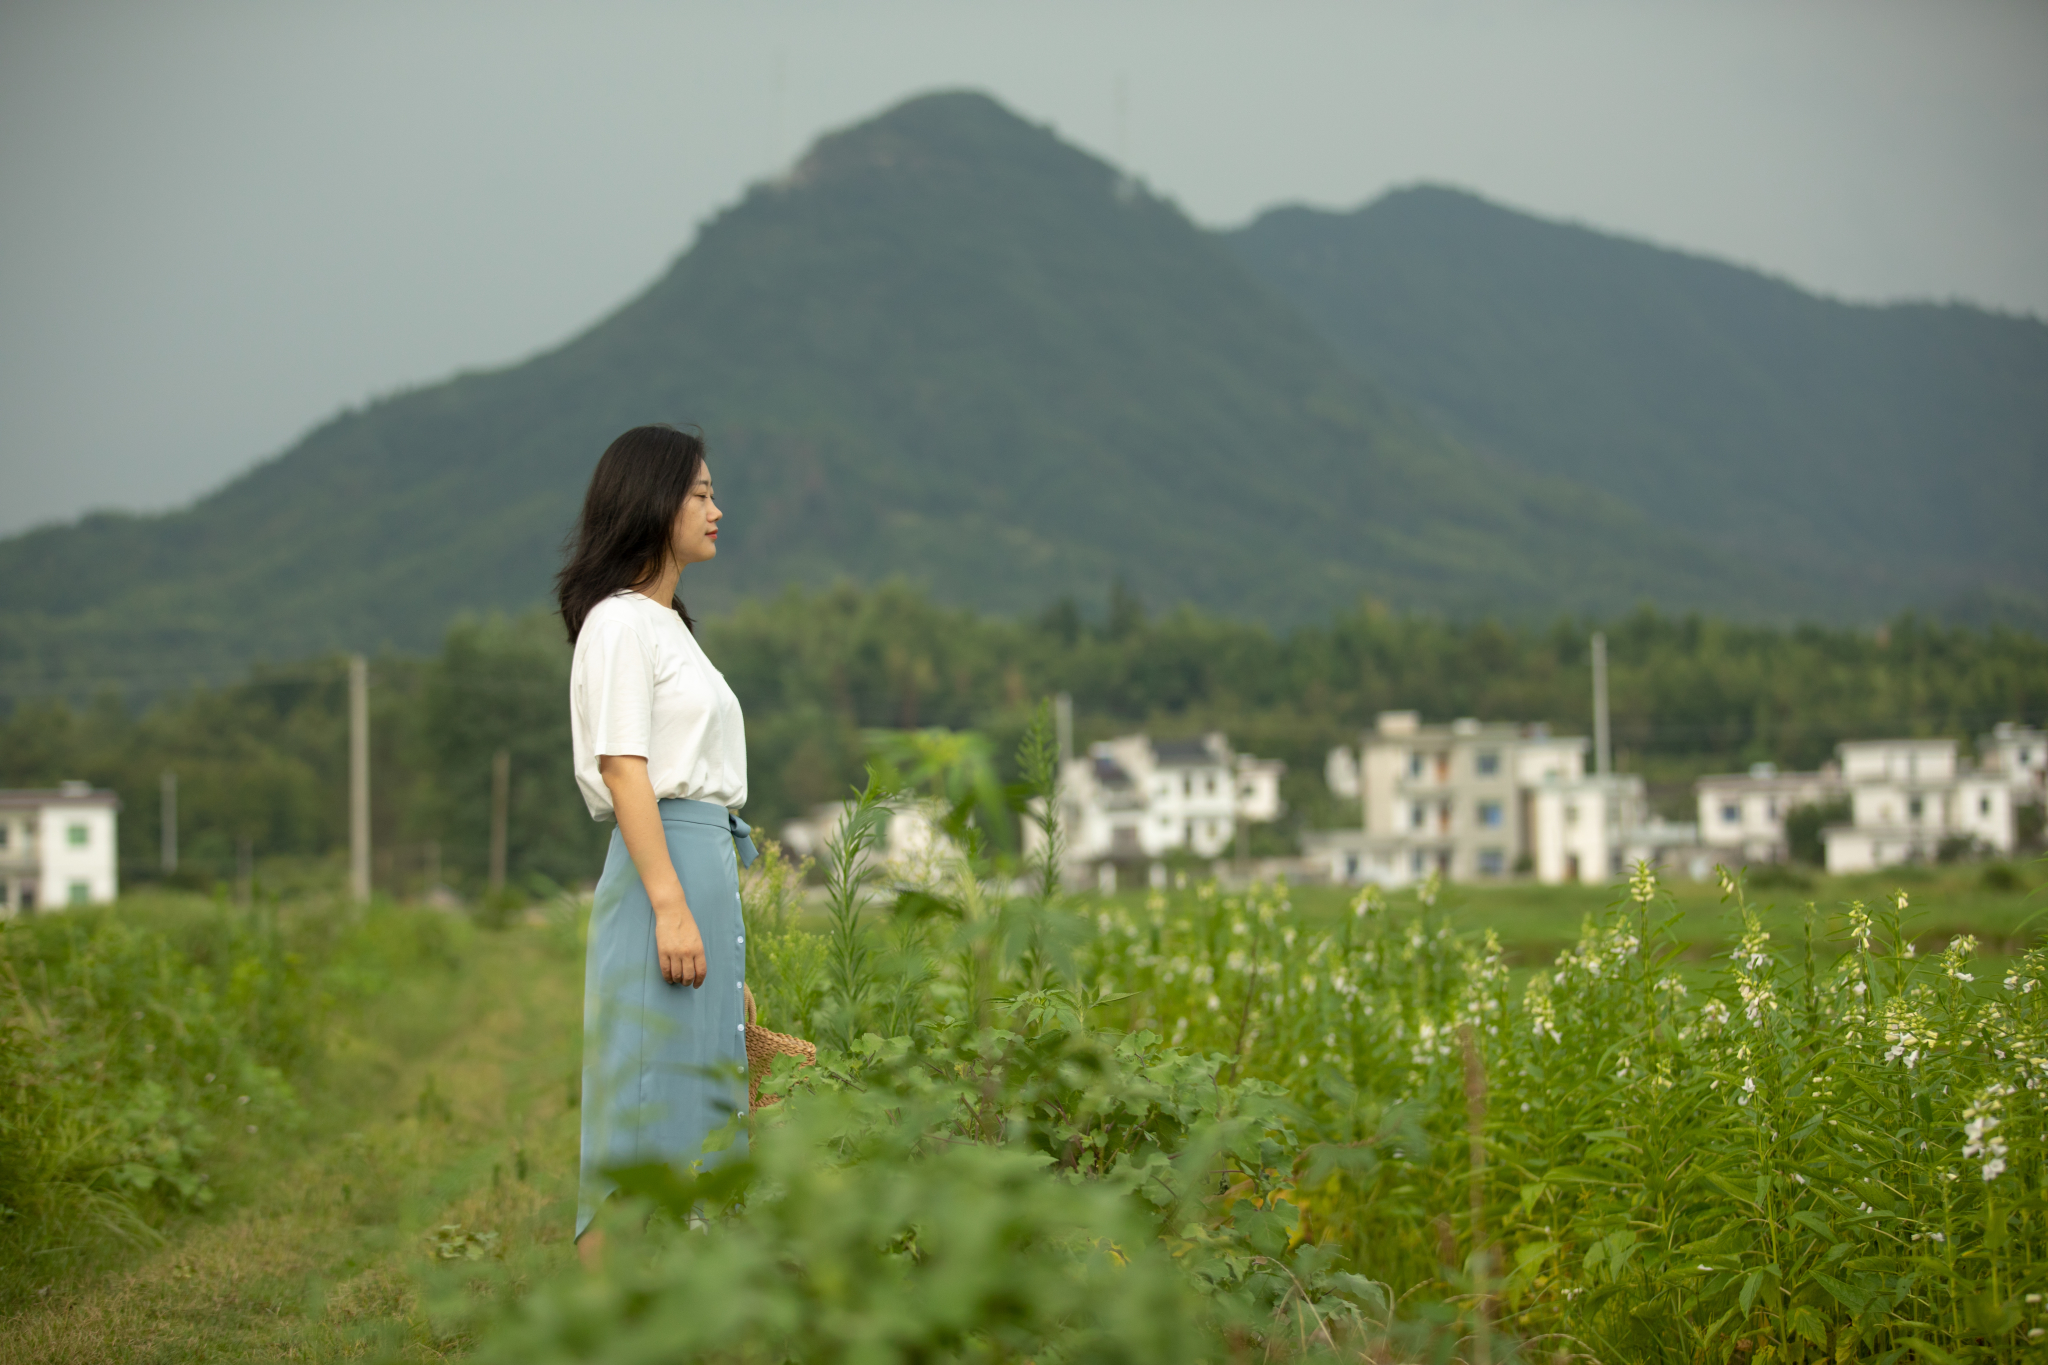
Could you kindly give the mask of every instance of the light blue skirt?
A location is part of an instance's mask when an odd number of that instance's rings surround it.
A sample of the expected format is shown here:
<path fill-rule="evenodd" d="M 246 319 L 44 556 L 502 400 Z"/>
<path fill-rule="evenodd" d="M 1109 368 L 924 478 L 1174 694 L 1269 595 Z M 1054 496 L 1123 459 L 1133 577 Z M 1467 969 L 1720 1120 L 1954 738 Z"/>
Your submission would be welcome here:
<path fill-rule="evenodd" d="M 605 1172 L 624 1166 L 664 1160 L 684 1169 L 700 1159 L 710 1164 L 746 1151 L 744 1122 L 731 1146 L 708 1156 L 701 1150 L 707 1135 L 745 1117 L 748 1106 L 744 1028 L 745 940 L 735 854 L 748 865 L 755 856 L 747 825 L 722 807 L 696 800 L 668 799 L 659 802 L 668 850 L 706 948 L 707 974 L 702 987 L 668 984 L 660 975 L 650 900 L 620 834 L 615 830 L 595 896 L 589 925 L 585 983 L 579 1190 L 576 1236 L 581 1236 L 615 1186 Z"/>

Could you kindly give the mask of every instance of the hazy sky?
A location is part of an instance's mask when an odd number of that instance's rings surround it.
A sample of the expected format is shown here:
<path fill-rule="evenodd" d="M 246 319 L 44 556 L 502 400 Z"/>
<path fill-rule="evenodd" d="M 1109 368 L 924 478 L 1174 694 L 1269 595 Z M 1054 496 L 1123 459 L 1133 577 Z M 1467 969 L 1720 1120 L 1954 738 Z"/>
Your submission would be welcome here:
<path fill-rule="evenodd" d="M 1727 258 L 1851 299 L 1952 298 L 2048 317 L 2048 4 L 1836 2 L 1358 3 L 751 3 L 103 3 L 0 0 L 0 534 L 94 508 L 178 505 L 271 454 L 347 403 L 551 347 L 643 287 L 689 242 L 696 224 L 793 158 L 813 136 L 931 88 L 978 87 L 1095 152 L 1124 162 L 1204 224 L 1233 225 L 1280 201 L 1349 207 L 1416 179 L 1462 185 L 1512 205 Z"/>

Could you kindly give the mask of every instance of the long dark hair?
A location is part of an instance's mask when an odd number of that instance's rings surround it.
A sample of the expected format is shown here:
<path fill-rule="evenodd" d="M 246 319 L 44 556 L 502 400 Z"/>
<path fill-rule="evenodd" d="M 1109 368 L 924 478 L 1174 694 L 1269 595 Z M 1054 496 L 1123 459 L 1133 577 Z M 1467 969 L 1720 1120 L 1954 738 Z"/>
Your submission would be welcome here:
<path fill-rule="evenodd" d="M 566 547 L 566 562 L 556 577 L 556 596 L 571 644 L 575 642 L 591 609 L 601 601 L 642 582 L 659 570 L 671 544 L 675 518 L 704 465 L 705 447 L 702 435 L 659 424 L 632 428 L 613 441 L 595 466 L 574 534 Z M 693 633 L 695 624 L 678 594 L 671 605 Z"/>

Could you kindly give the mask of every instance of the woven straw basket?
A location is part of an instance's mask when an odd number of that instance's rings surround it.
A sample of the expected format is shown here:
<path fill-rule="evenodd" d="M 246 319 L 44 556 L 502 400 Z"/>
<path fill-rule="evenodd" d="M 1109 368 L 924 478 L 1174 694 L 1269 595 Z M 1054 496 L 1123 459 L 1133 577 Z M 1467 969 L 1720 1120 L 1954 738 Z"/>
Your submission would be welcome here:
<path fill-rule="evenodd" d="M 802 1065 L 815 1064 L 817 1052 L 815 1044 L 797 1037 L 772 1031 L 753 1022 L 756 1013 L 752 993 L 749 989 L 746 993 L 747 1023 L 745 1029 L 745 1046 L 748 1065 L 750 1101 L 751 1108 L 760 1108 L 777 1102 L 777 1097 L 763 1098 L 760 1093 L 760 1078 L 767 1073 L 776 1058 L 782 1056 L 796 1056 Z"/>

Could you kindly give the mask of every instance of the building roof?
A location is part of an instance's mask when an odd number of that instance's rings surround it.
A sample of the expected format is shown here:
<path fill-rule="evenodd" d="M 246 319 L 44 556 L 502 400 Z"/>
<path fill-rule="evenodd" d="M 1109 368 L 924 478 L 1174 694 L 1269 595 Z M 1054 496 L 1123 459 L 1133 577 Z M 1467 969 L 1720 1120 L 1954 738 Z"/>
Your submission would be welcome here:
<path fill-rule="evenodd" d="M 1839 750 L 1881 748 L 1939 748 L 1956 749 L 1959 742 L 1952 738 L 1895 738 L 1886 739 L 1844 740 L 1837 745 Z"/>
<path fill-rule="evenodd" d="M 1501 743 L 1587 747 L 1591 741 L 1583 736 L 1552 735 L 1547 723 L 1497 722 L 1465 719 L 1446 724 L 1403 726 L 1391 730 L 1383 728 L 1365 732 L 1363 742 L 1365 748 L 1412 747 L 1418 745 Z"/>
<path fill-rule="evenodd" d="M 1849 785 L 1837 769 L 1824 771 L 1720 774 L 1704 775 L 1695 780 L 1696 789 L 1774 791 L 1812 787 L 1833 788 L 1846 791 Z"/>
<path fill-rule="evenodd" d="M 1227 754 L 1219 754 L 1206 737 L 1188 739 L 1152 741 L 1155 762 L 1162 767 L 1191 767 L 1224 766 L 1229 762 Z"/>
<path fill-rule="evenodd" d="M 1129 774 L 1114 758 L 1107 755 L 1094 755 L 1091 760 L 1094 778 L 1098 785 L 1108 790 L 1127 788 L 1133 784 Z"/>
<path fill-rule="evenodd" d="M 111 790 L 95 789 L 82 782 L 68 782 L 56 789 L 0 789 L 0 809 L 39 809 L 51 806 L 84 807 L 120 807 L 120 797 Z"/>

